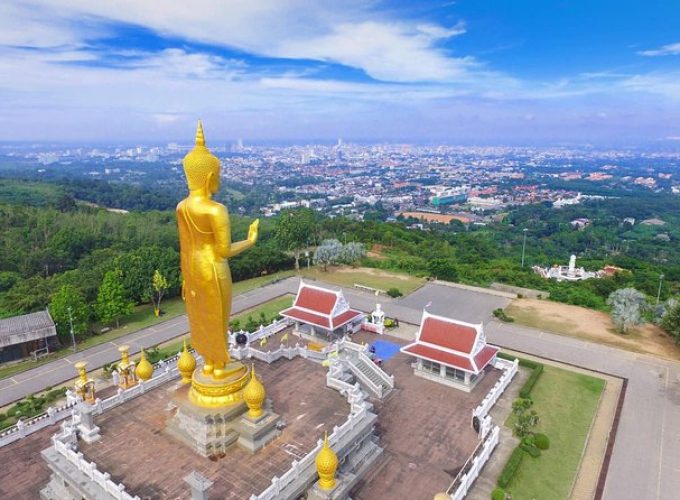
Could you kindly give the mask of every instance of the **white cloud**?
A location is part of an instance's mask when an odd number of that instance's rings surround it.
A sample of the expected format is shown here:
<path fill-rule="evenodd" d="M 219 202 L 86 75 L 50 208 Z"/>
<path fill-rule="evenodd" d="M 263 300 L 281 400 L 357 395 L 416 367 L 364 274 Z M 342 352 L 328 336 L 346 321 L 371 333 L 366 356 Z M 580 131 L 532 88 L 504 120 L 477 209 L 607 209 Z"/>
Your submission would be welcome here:
<path fill-rule="evenodd" d="M 437 42 L 466 33 L 463 22 L 447 27 L 432 23 L 396 22 L 371 9 L 371 3 L 355 0 L 333 3 L 298 0 L 261 0 L 256 2 L 197 0 L 190 2 L 168 2 L 164 0 L 126 0 L 93 2 L 89 0 L 27 0 L 36 8 L 32 11 L 45 15 L 43 24 L 62 27 L 48 40 L 30 39 L 11 45 L 53 46 L 63 34 L 61 43 L 75 43 L 78 34 L 68 31 L 67 27 L 76 24 L 80 27 L 98 20 L 128 23 L 146 27 L 158 33 L 178 36 L 187 39 L 237 49 L 264 56 L 307 59 L 336 62 L 360 69 L 377 79 L 389 81 L 444 81 L 457 78 L 473 64 L 471 58 L 454 58 L 435 46 Z M 9 17 L 19 26 L 29 22 L 28 8 L 19 13 L 15 8 Z M 21 33 L 8 33 L 7 38 L 21 39 Z M 39 29 L 30 30 L 36 38 L 40 35 Z"/>
<path fill-rule="evenodd" d="M 680 55 L 680 42 L 678 43 L 668 44 L 656 49 L 640 51 L 636 52 L 640 55 L 653 57 L 655 56 Z"/>
<path fill-rule="evenodd" d="M 624 79 L 617 83 L 618 88 L 631 92 L 653 94 L 660 95 L 673 100 L 680 100 L 680 72 L 673 72 L 669 73 L 654 73 L 634 75 Z"/>
<path fill-rule="evenodd" d="M 181 114 L 175 113 L 156 113 L 152 115 L 153 120 L 159 125 L 167 125 L 177 123 L 181 119 L 185 117 Z"/>
<path fill-rule="evenodd" d="M 336 62 L 349 66 L 363 69 L 366 73 L 377 80 L 399 82 L 436 81 L 449 81 L 458 79 L 475 66 L 473 58 L 453 58 L 433 46 L 436 41 L 453 35 L 452 31 L 443 29 L 437 34 L 434 26 L 428 26 L 429 32 L 423 31 L 423 26 L 416 30 L 401 24 L 390 24 L 367 21 L 360 23 L 342 24 L 335 26 L 331 32 L 311 39 L 302 39 L 283 41 L 278 46 L 276 55 L 283 57 L 303 58 Z"/>
<path fill-rule="evenodd" d="M 537 125 L 546 123 L 546 109 L 555 111 L 554 123 L 574 103 L 576 113 L 594 120 L 594 107 L 607 115 L 598 118 L 606 121 L 633 102 L 670 103 L 669 114 L 677 111 L 672 105 L 680 98 L 680 73 L 625 74 L 603 72 L 569 76 L 551 81 L 525 80 L 491 69 L 480 61 L 442 48 L 456 44 L 451 38 L 465 34 L 465 24 L 444 25 L 391 17 L 374 9 L 377 3 L 354 0 L 339 2 L 310 2 L 306 0 L 260 0 L 256 2 L 199 0 L 188 2 L 157 0 L 6 0 L 0 7 L 0 128 L 23 138 L 33 138 L 39 121 L 47 138 L 69 133 L 84 140 L 103 135 L 131 137 L 158 129 L 170 134 L 200 114 L 228 127 L 267 131 L 277 123 L 287 133 L 315 133 L 315 125 L 342 120 L 348 128 L 363 126 L 366 130 L 410 127 L 420 119 L 447 123 L 457 115 L 466 125 L 473 116 L 516 118 Z M 320 77 L 322 63 L 307 65 L 253 65 L 181 46 L 150 53 L 142 47 L 129 49 L 103 48 L 95 41 L 113 33 L 111 25 L 127 23 L 146 28 L 160 35 L 240 50 L 250 54 L 287 59 L 305 59 L 340 64 L 362 70 L 379 82 L 362 82 Z M 650 52 L 674 51 L 675 43 Z"/>
<path fill-rule="evenodd" d="M 449 38 L 461 35 L 466 33 L 465 23 L 461 21 L 449 29 L 445 27 L 433 24 L 420 24 L 416 26 L 417 30 L 435 40 Z"/>
<path fill-rule="evenodd" d="M 245 65 L 242 61 L 230 59 L 230 60 L 217 56 L 201 53 L 190 53 L 183 49 L 170 48 L 157 53 L 141 53 L 141 57 L 136 57 L 120 64 L 122 67 L 147 70 L 161 73 L 169 77 L 182 78 L 208 78 L 231 79 L 244 71 Z"/>

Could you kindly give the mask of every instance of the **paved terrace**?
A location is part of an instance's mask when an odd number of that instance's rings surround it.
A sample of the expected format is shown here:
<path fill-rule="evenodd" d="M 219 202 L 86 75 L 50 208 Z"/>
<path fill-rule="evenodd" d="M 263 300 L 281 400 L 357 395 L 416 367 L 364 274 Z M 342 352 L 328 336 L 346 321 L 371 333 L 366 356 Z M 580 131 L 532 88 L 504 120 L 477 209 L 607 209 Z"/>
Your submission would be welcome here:
<path fill-rule="evenodd" d="M 396 499 L 431 500 L 436 493 L 446 490 L 477 445 L 479 440 L 470 423 L 473 408 L 477 406 L 500 377 L 501 371 L 491 368 L 472 392 L 468 393 L 428 380 L 414 376 L 411 365 L 414 359 L 400 352 L 383 364 L 387 373 L 394 374 L 396 389 L 383 403 L 376 403 L 378 418 L 377 432 L 380 436 L 380 445 L 384 448 L 383 459 L 367 472 L 367 476 L 352 493 L 352 498 L 359 500 L 386 500 Z M 357 340 L 370 342 L 376 338 L 363 332 Z M 400 340 L 389 338 L 390 342 L 406 344 Z"/>
<path fill-rule="evenodd" d="M 334 426 L 344 423 L 349 413 L 349 407 L 344 397 L 325 385 L 325 369 L 318 364 L 299 358 L 268 364 L 256 361 L 256 371 L 262 378 L 273 404 L 274 411 L 283 417 L 287 426 L 279 437 L 255 455 L 236 446 L 232 447 L 223 458 L 209 459 L 197 455 L 188 447 L 165 433 L 166 422 L 172 417 L 171 398 L 176 383 L 168 384 L 105 413 L 94 421 L 101 429 L 102 440 L 93 444 L 78 443 L 86 459 L 97 462 L 99 469 L 110 473 L 112 480 L 125 484 L 128 491 L 143 498 L 190 498 L 190 489 L 183 479 L 191 470 L 196 470 L 215 483 L 210 490 L 211 497 L 242 500 L 267 488 L 273 476 L 280 476 L 289 469 L 292 461 L 300 458 L 309 452 L 326 430 L 330 433 Z"/>

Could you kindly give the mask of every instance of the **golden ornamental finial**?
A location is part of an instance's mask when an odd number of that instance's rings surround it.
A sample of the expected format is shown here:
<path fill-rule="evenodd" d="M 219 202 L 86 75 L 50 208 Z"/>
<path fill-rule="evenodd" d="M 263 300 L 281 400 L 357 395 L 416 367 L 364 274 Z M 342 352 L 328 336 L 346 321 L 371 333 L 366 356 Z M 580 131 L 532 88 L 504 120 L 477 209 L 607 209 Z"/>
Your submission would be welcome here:
<path fill-rule="evenodd" d="M 205 141 L 203 129 L 201 119 L 200 121 L 199 119 L 197 128 L 195 145 L 198 146 L 205 146 Z"/>
<path fill-rule="evenodd" d="M 330 490 L 334 488 L 336 484 L 335 476 L 339 462 L 338 458 L 334 451 L 330 448 L 328 440 L 328 435 L 326 431 L 325 435 L 323 447 L 317 455 L 315 460 L 318 476 L 319 474 L 319 487 L 324 490 Z"/>
<path fill-rule="evenodd" d="M 182 383 L 187 384 L 191 382 L 192 376 L 194 371 L 196 367 L 196 360 L 193 355 L 189 352 L 186 340 L 184 337 L 183 342 L 183 350 L 178 360 L 177 366 L 182 378 Z"/>
<path fill-rule="evenodd" d="M 254 362 L 251 367 L 251 375 L 250 380 L 246 385 L 243 391 L 243 398 L 249 408 L 248 415 L 251 418 L 259 418 L 263 413 L 262 407 L 266 397 L 266 392 L 264 386 L 256 376 L 255 371 Z"/>
<path fill-rule="evenodd" d="M 141 358 L 135 369 L 135 372 L 138 378 L 145 381 L 150 379 L 152 377 L 154 369 L 152 364 L 147 360 L 144 349 L 142 347 L 141 352 Z"/>

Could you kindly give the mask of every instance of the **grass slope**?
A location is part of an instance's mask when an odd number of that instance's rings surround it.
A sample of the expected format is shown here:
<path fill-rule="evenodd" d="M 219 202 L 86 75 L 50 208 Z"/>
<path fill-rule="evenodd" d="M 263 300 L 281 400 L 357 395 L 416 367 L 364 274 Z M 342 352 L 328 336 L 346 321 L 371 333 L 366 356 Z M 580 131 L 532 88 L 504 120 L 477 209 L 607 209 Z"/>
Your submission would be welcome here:
<path fill-rule="evenodd" d="M 294 297 L 290 295 L 280 297 L 264 303 L 254 308 L 246 310 L 238 314 L 234 315 L 231 319 L 231 321 L 237 320 L 240 321 L 242 328 L 250 315 L 255 320 L 260 319 L 260 314 L 263 313 L 268 320 L 275 318 L 281 310 L 288 308 L 292 305 Z"/>
<path fill-rule="evenodd" d="M 542 375 L 532 392 L 534 407 L 541 420 L 534 431 L 545 433 L 550 439 L 550 449 L 545 451 L 537 458 L 525 456 L 517 474 L 508 488 L 514 499 L 542 499 L 559 500 L 568 498 L 580 464 L 581 457 L 592 422 L 605 384 L 604 380 L 586 375 L 560 369 L 546 365 Z M 511 427 L 515 418 L 511 414 L 505 425 Z"/>
<path fill-rule="evenodd" d="M 327 271 L 323 271 L 323 267 L 319 266 L 308 269 L 305 268 L 301 270 L 302 276 L 323 281 L 334 284 L 351 288 L 356 284 L 366 286 L 385 291 L 391 288 L 397 288 L 405 295 L 413 291 L 425 283 L 425 279 L 409 275 L 371 268 L 353 268 L 346 266 L 329 266 Z"/>

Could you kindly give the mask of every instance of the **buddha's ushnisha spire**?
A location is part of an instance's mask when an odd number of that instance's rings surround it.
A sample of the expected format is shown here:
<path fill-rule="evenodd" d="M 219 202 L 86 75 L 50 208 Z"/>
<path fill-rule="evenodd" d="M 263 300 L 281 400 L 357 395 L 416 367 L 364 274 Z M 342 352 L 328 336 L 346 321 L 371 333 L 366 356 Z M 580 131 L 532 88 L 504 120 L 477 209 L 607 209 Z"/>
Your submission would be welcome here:
<path fill-rule="evenodd" d="M 195 145 L 198 146 L 205 146 L 205 141 L 203 129 L 201 120 L 199 120 L 198 123 L 196 135 Z"/>

